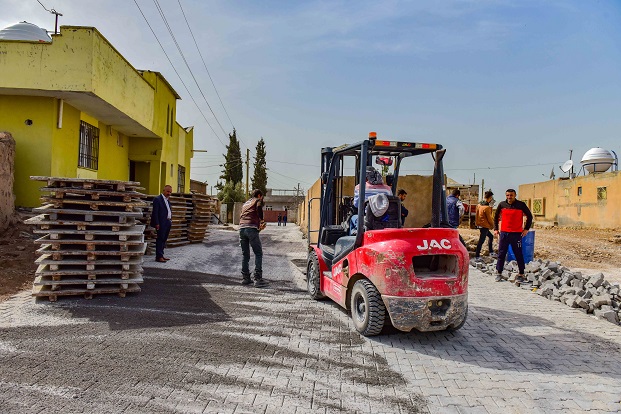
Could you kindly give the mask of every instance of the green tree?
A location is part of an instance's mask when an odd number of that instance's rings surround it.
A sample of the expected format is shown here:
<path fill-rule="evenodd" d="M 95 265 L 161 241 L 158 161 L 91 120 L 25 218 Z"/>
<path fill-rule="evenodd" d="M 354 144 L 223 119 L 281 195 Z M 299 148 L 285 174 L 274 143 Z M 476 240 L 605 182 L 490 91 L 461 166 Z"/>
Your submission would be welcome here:
<path fill-rule="evenodd" d="M 234 187 L 237 184 L 242 182 L 243 176 L 243 170 L 242 166 L 243 164 L 239 142 L 236 136 L 236 130 L 234 129 L 232 134 L 229 134 L 229 145 L 226 146 L 228 154 L 224 155 L 225 161 L 220 178 L 225 180 L 225 184 L 232 183 Z"/>
<path fill-rule="evenodd" d="M 233 184 L 232 182 L 228 182 L 223 185 L 221 189 L 218 193 L 218 199 L 224 203 L 229 204 L 232 209 L 233 202 L 242 202 L 246 200 L 245 188 L 244 190 L 241 183 Z"/>
<path fill-rule="evenodd" d="M 256 152 L 254 165 L 254 171 L 252 179 L 252 189 L 257 189 L 261 190 L 264 195 L 266 194 L 267 179 L 266 158 L 265 143 L 262 137 L 257 144 L 256 148 Z"/>

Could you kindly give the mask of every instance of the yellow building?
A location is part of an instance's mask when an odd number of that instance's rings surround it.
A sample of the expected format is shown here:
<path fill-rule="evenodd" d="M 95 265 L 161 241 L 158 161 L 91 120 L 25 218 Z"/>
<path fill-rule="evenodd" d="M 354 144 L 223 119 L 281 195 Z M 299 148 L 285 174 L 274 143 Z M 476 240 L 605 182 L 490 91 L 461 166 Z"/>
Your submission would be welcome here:
<path fill-rule="evenodd" d="M 140 181 L 148 194 L 158 194 L 164 184 L 172 185 L 174 191 L 190 191 L 190 162 L 193 152 L 193 127 L 185 128 L 176 122 L 176 101 L 181 98 L 159 72 L 137 70 L 93 27 L 62 26 L 59 34 L 37 40 L 27 36 L 12 38 L 9 30 L 0 31 L 0 130 L 9 131 L 16 141 L 15 170 L 15 187 L 16 205 L 33 207 L 40 204 L 39 182 L 31 182 L 30 176 L 57 176 Z M 20 23 L 18 32 L 35 32 L 42 29 L 28 23 Z"/>
<path fill-rule="evenodd" d="M 619 211 L 621 200 L 621 171 L 595 173 L 568 179 L 560 179 L 520 185 L 518 192 L 518 199 L 525 201 L 533 213 L 535 222 L 548 225 L 571 226 L 580 226 L 602 228 L 621 228 L 621 215 Z"/>

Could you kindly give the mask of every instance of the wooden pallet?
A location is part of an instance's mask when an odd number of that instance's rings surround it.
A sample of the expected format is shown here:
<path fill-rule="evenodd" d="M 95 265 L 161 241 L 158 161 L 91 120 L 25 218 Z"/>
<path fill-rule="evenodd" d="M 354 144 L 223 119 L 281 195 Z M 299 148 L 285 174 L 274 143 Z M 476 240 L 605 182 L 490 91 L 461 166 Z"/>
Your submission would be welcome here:
<path fill-rule="evenodd" d="M 117 191 L 90 189 L 76 188 L 42 187 L 39 191 L 52 193 L 52 197 L 56 199 L 74 198 L 78 197 L 89 198 L 92 200 L 98 200 L 102 199 L 116 201 L 126 201 L 124 202 L 137 201 L 146 197 L 144 194 L 136 191 Z"/>
<path fill-rule="evenodd" d="M 128 251 L 133 246 L 140 246 L 144 244 L 144 234 L 138 235 L 139 239 L 122 241 L 118 240 L 104 240 L 100 239 L 96 240 L 88 240 L 76 238 L 68 238 L 56 239 L 52 238 L 53 234 L 47 234 L 33 242 L 37 244 L 48 244 L 52 246 L 52 250 L 61 250 L 64 246 L 87 251 L 108 250 Z"/>
<path fill-rule="evenodd" d="M 48 230 L 43 237 L 38 238 L 35 242 L 39 244 L 50 243 L 55 245 L 59 243 L 66 244 L 88 244 L 89 246 L 104 245 L 111 245 L 118 244 L 122 245 L 144 243 L 144 233 L 126 235 L 118 231 L 117 234 L 105 235 L 99 235 L 96 237 L 91 233 L 53 233 L 54 230 Z M 41 233 L 41 230 L 36 231 Z"/>
<path fill-rule="evenodd" d="M 105 221 L 109 223 L 116 223 L 123 224 L 127 223 L 129 218 L 138 218 L 142 217 L 142 211 L 125 211 L 121 212 L 117 211 L 97 211 L 73 209 L 56 208 L 50 204 L 33 209 L 33 211 L 47 215 L 48 219 L 52 221 L 72 221 L 85 222 L 85 225 L 95 221 Z"/>
<path fill-rule="evenodd" d="M 100 199 L 94 200 L 83 198 L 56 198 L 52 196 L 40 196 L 41 201 L 48 203 L 57 209 L 80 209 L 86 207 L 94 211 L 121 211 L 134 212 L 138 208 L 146 207 L 146 203 L 139 201 L 120 201 L 102 200 Z"/>
<path fill-rule="evenodd" d="M 61 239 L 65 236 L 83 236 L 85 240 L 94 240 L 98 237 L 115 238 L 120 241 L 126 241 L 131 239 L 135 239 L 144 235 L 145 227 L 143 224 L 117 230 L 83 229 L 85 230 L 64 227 L 48 229 L 34 229 L 33 234 L 49 234 L 51 239 Z"/>
<path fill-rule="evenodd" d="M 88 285 L 87 289 L 93 289 L 95 285 L 110 284 L 122 285 L 125 286 L 129 283 L 143 283 L 142 273 L 133 273 L 121 278 L 115 274 L 99 274 L 98 277 L 91 277 L 91 275 L 80 275 L 80 274 L 55 276 L 44 274 L 36 275 L 34 285 L 43 286 L 51 286 L 53 290 L 58 290 L 60 286 L 67 285 Z"/>
<path fill-rule="evenodd" d="M 111 257 L 97 260 L 87 260 L 85 255 L 83 258 L 76 256 L 70 256 L 62 260 L 54 260 L 52 254 L 44 254 L 35 260 L 35 263 L 39 265 L 49 265 L 51 270 L 57 270 L 65 267 L 66 266 L 78 266 L 87 270 L 93 270 L 98 268 L 101 266 L 114 266 L 119 267 L 124 270 L 129 270 L 132 266 L 139 267 L 143 264 L 143 257 L 132 257 L 127 261 L 121 261 L 120 258 Z"/>
<path fill-rule="evenodd" d="M 95 220 L 87 222 L 80 220 L 67 220 L 62 218 L 53 220 L 49 219 L 46 214 L 41 214 L 25 220 L 25 224 L 36 225 L 42 230 L 57 229 L 66 229 L 87 230 L 97 228 L 103 230 L 118 231 L 129 228 L 136 225 L 136 219 L 132 217 L 128 218 L 124 223 L 119 223 L 117 219 L 113 217 L 100 217 Z"/>
<path fill-rule="evenodd" d="M 66 187 L 88 189 L 98 189 L 120 191 L 132 191 L 144 189 L 139 182 L 112 180 L 102 180 L 98 179 L 76 178 L 56 177 L 36 176 L 30 176 L 31 180 L 47 182 L 47 186 L 61 188 Z"/>
<path fill-rule="evenodd" d="M 65 246 L 57 251 L 53 250 L 51 245 L 47 244 L 41 246 L 36 252 L 39 254 L 50 254 L 53 260 L 62 260 L 69 256 L 79 256 L 89 261 L 97 260 L 104 257 L 107 259 L 111 257 L 118 257 L 121 261 L 125 262 L 129 261 L 131 257 L 142 257 L 146 248 L 146 243 L 142 243 L 141 245 L 135 245 L 129 246 L 128 251 L 110 250 L 106 250 L 86 251 L 82 249 L 72 249 L 71 246 Z"/>
<path fill-rule="evenodd" d="M 53 280 L 58 280 L 62 279 L 66 276 L 83 276 L 89 279 L 96 279 L 100 276 L 115 275 L 120 275 L 120 279 L 126 279 L 133 274 L 142 274 L 144 270 L 141 265 L 129 265 L 125 270 L 122 265 L 99 265 L 89 270 L 86 268 L 89 266 L 79 265 L 68 265 L 64 264 L 60 265 L 54 264 L 40 264 L 35 272 L 35 275 L 40 276 L 48 276 Z"/>
<path fill-rule="evenodd" d="M 59 296 L 70 296 L 83 295 L 87 299 L 92 299 L 93 295 L 116 293 L 121 297 L 125 297 L 127 293 L 140 292 L 142 288 L 137 284 L 127 284 L 127 286 L 121 285 L 116 286 L 112 285 L 95 286 L 93 289 L 88 289 L 81 287 L 69 286 L 65 286 L 57 290 L 52 290 L 50 286 L 41 286 L 37 285 L 33 286 L 32 296 L 37 297 L 47 297 L 51 302 L 56 301 Z"/>

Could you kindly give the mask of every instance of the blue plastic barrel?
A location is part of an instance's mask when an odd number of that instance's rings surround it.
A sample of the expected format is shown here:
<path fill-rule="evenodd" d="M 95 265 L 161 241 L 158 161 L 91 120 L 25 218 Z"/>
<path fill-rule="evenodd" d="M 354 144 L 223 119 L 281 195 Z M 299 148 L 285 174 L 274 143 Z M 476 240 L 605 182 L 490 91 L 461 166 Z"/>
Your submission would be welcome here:
<path fill-rule="evenodd" d="M 530 230 L 526 235 L 522 237 L 522 251 L 524 258 L 526 264 L 530 262 L 534 259 L 535 230 Z M 515 256 L 512 250 L 511 246 L 509 246 L 506 261 L 510 261 L 515 260 Z"/>

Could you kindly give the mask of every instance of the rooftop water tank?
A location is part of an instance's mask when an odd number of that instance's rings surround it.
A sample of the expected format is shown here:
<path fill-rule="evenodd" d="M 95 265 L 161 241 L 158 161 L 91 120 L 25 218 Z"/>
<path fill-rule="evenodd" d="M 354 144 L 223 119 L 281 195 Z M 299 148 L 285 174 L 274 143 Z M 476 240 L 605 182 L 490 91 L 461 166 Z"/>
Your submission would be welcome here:
<path fill-rule="evenodd" d="M 0 40 L 12 40 L 32 42 L 51 43 L 52 39 L 45 30 L 33 24 L 24 21 L 7 27 L 1 30 L 0 31 Z"/>
<path fill-rule="evenodd" d="M 598 172 L 597 173 L 608 171 L 607 170 L 615 163 L 616 157 L 611 151 L 598 147 L 590 149 L 586 152 L 582 158 L 581 163 L 586 171 L 590 173 Z"/>

